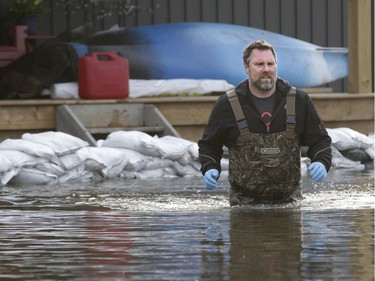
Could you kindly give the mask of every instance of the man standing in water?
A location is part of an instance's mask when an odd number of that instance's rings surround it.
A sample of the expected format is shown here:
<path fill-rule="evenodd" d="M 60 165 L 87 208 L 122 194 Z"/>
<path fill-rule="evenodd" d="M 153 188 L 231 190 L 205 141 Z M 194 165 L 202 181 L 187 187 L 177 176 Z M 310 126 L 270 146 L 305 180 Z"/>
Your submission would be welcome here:
<path fill-rule="evenodd" d="M 230 195 L 230 206 L 249 204 L 255 202 L 270 202 L 279 203 L 301 198 L 301 179 L 300 158 L 301 146 L 308 146 L 307 155 L 311 160 L 312 164 L 307 168 L 313 180 L 318 182 L 324 180 L 331 165 L 331 140 L 309 96 L 305 93 L 292 87 L 285 81 L 277 77 L 277 62 L 275 50 L 272 45 L 267 42 L 261 40 L 248 44 L 243 53 L 243 62 L 248 78 L 231 91 L 219 98 L 213 108 L 202 138 L 198 143 L 199 147 L 199 157 L 205 185 L 208 189 L 216 188 L 221 169 L 220 163 L 224 145 L 229 149 L 229 174 L 228 179 L 231 186 Z"/>

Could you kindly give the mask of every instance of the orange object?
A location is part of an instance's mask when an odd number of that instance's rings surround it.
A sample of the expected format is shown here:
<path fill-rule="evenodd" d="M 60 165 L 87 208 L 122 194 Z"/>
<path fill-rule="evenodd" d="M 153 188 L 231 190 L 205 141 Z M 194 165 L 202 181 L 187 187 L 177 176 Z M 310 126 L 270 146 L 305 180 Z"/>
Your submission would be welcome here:
<path fill-rule="evenodd" d="M 81 99 L 126 99 L 129 95 L 129 67 L 128 60 L 114 53 L 108 52 L 93 52 L 87 56 L 84 56 L 79 59 L 78 75 L 79 95 Z"/>

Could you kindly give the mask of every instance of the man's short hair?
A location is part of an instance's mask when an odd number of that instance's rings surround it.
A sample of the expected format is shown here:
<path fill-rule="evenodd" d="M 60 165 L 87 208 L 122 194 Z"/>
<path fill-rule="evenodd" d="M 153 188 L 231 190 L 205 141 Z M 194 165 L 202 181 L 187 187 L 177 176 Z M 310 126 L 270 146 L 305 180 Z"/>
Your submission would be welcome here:
<path fill-rule="evenodd" d="M 271 50 L 275 60 L 275 62 L 277 61 L 276 57 L 276 53 L 273 46 L 271 44 L 264 40 L 259 40 L 255 41 L 246 46 L 243 52 L 243 61 L 244 65 L 247 65 L 249 62 L 251 54 L 254 49 L 263 50 Z"/>

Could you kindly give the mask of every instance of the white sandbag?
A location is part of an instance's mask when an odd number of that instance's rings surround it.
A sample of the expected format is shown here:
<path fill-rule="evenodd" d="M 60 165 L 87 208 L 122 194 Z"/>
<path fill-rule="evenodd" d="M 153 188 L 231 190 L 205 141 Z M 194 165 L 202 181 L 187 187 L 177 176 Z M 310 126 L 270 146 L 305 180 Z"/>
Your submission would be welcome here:
<path fill-rule="evenodd" d="M 79 99 L 78 83 L 76 82 L 67 82 L 65 83 L 57 83 L 53 84 L 50 88 L 50 97 L 53 99 Z"/>
<path fill-rule="evenodd" d="M 301 166 L 301 171 L 302 175 L 305 175 L 306 174 L 311 163 L 311 159 L 307 157 L 301 157 L 301 163 L 300 168 Z"/>
<path fill-rule="evenodd" d="M 57 156 L 68 154 L 73 152 L 83 147 L 89 146 L 89 144 L 81 139 L 71 135 L 61 132 L 48 131 L 48 132 L 37 133 L 33 134 L 27 133 L 23 134 L 21 138 L 29 141 L 46 145 L 50 147 L 54 151 Z"/>
<path fill-rule="evenodd" d="M 20 151 L 10 150 L 0 150 L 0 155 L 2 155 L 8 159 L 12 164 L 13 168 L 20 168 L 25 166 L 32 167 L 39 163 L 48 162 L 48 160 L 44 158 L 37 157 Z"/>
<path fill-rule="evenodd" d="M 81 182 L 88 182 L 93 180 L 93 176 L 92 172 L 88 171 L 85 170 L 83 164 L 82 164 L 75 167 L 70 170 L 66 171 L 66 173 L 62 176 L 57 179 L 60 184 L 70 182 L 68 183 Z"/>
<path fill-rule="evenodd" d="M 365 151 L 369 156 L 372 160 L 373 159 L 375 158 L 375 134 L 373 133 L 371 133 L 367 136 L 370 140 L 371 138 L 372 144 L 369 148 L 365 149 Z"/>
<path fill-rule="evenodd" d="M 132 172 L 140 171 L 140 170 L 144 169 L 144 168 L 148 162 L 152 160 L 152 156 L 147 156 L 142 154 L 137 151 L 128 149 L 121 149 L 126 156 L 125 156 L 128 161 L 125 167 L 124 166 L 124 170 Z"/>
<path fill-rule="evenodd" d="M 21 168 L 13 168 L 1 174 L 1 183 L 3 186 L 7 185 L 12 178 L 17 175 L 20 169 Z"/>
<path fill-rule="evenodd" d="M 53 150 L 48 146 L 43 144 L 37 143 L 22 139 L 7 139 L 0 143 L 0 150 L 12 150 L 19 151 L 35 156 L 45 158 L 51 161 L 51 162 L 58 163 L 58 158 Z"/>
<path fill-rule="evenodd" d="M 144 170 L 136 172 L 135 173 L 136 180 L 137 179 L 143 180 L 148 179 L 159 179 L 163 178 L 164 172 L 162 168 L 158 169 L 150 170 Z"/>
<path fill-rule="evenodd" d="M 84 163 L 78 155 L 74 152 L 72 153 L 63 155 L 59 157 L 60 166 L 65 170 L 70 170 L 78 166 L 84 166 Z"/>
<path fill-rule="evenodd" d="M 195 160 L 191 162 L 190 163 L 190 164 L 194 169 L 200 173 L 201 163 L 199 161 Z"/>
<path fill-rule="evenodd" d="M 113 178 L 118 176 L 122 171 L 128 162 L 128 157 L 126 153 L 122 149 L 109 147 L 86 147 L 77 151 L 77 155 L 84 161 L 85 165 L 85 169 L 93 171 L 101 169 L 103 176 L 107 178 Z"/>
<path fill-rule="evenodd" d="M 193 161 L 194 161 L 194 160 L 190 153 L 188 152 L 184 153 L 181 158 L 180 156 L 179 158 L 175 160 L 177 161 L 182 165 L 187 165 Z"/>
<path fill-rule="evenodd" d="M 336 128 L 332 129 L 327 129 L 327 131 L 332 140 L 332 145 L 338 149 L 339 151 L 352 149 L 356 148 L 365 149 L 370 147 L 374 144 L 373 140 L 365 135 L 355 131 L 349 128 Z"/>
<path fill-rule="evenodd" d="M 353 161 L 349 159 L 342 155 L 338 149 L 333 146 L 332 149 L 332 167 L 339 169 L 349 169 L 358 171 L 363 170 L 365 169 L 365 165 L 363 163 L 362 165 L 360 161 Z"/>
<path fill-rule="evenodd" d="M 0 174 L 1 174 L 8 171 L 13 168 L 13 162 L 5 155 L 0 152 Z"/>
<path fill-rule="evenodd" d="M 54 163 L 50 162 L 43 162 L 45 163 L 40 163 L 36 164 L 35 169 L 36 169 L 42 172 L 55 175 L 59 177 L 60 176 L 64 175 L 66 171 L 60 166 Z"/>
<path fill-rule="evenodd" d="M 192 157 L 194 160 L 198 160 L 199 158 L 199 147 L 197 143 L 196 142 L 192 142 L 192 144 L 189 148 L 189 152 Z"/>
<path fill-rule="evenodd" d="M 373 146 L 371 147 L 370 147 L 366 149 L 363 150 L 368 154 L 371 159 L 374 159 L 375 155 L 375 150 Z"/>
<path fill-rule="evenodd" d="M 326 128 L 328 129 L 326 129 L 332 141 L 332 145 L 339 150 L 345 150 L 354 148 L 358 148 L 358 145 L 353 141 L 351 137 L 346 134 L 346 133 L 339 130 Z"/>
<path fill-rule="evenodd" d="M 194 168 L 193 166 L 189 165 L 181 165 L 178 161 L 174 161 L 172 168 L 175 170 L 176 174 L 177 175 L 181 177 L 194 177 L 201 176 L 201 173 Z"/>
<path fill-rule="evenodd" d="M 122 161 L 121 161 L 114 165 L 110 167 L 105 167 L 107 168 L 102 169 L 103 174 L 105 178 L 113 178 L 121 176 L 121 172 L 125 169 L 124 168 L 128 163 L 128 161 L 126 160 Z"/>
<path fill-rule="evenodd" d="M 137 178 L 136 173 L 135 171 L 129 171 L 123 170 L 120 175 L 121 178 L 126 179 L 135 179 Z"/>
<path fill-rule="evenodd" d="M 14 185 L 43 185 L 52 183 L 56 183 L 58 177 L 55 175 L 43 172 L 37 169 L 31 168 L 21 168 L 17 175 L 14 176 L 9 182 L 9 184 Z"/>
<path fill-rule="evenodd" d="M 146 170 L 152 170 L 162 168 L 169 167 L 173 165 L 173 160 L 169 159 L 163 159 L 159 157 L 150 157 L 150 159 L 146 164 L 143 169 Z"/>
<path fill-rule="evenodd" d="M 343 127 L 341 128 L 337 128 L 333 130 L 338 130 L 342 132 L 347 134 L 354 142 L 356 142 L 360 149 L 365 149 L 370 147 L 374 145 L 374 140 L 366 135 L 347 127 Z"/>
<path fill-rule="evenodd" d="M 137 151 L 138 152 L 147 156 L 160 156 L 159 147 L 158 143 L 155 138 L 152 137 L 146 133 L 138 131 L 117 131 L 109 134 L 106 139 L 100 143 L 102 147 L 106 147 L 123 148 Z"/>
<path fill-rule="evenodd" d="M 103 159 L 98 155 L 99 153 L 98 149 L 102 149 L 101 148 L 95 147 L 85 147 L 80 149 L 76 152 L 76 153 L 80 160 L 84 163 L 85 169 L 85 170 L 92 171 L 97 171 L 105 168 L 106 167 L 105 160 Z"/>
<path fill-rule="evenodd" d="M 177 175 L 175 169 L 172 167 L 165 167 L 167 168 L 163 168 L 163 178 L 177 178 L 181 176 Z"/>
<path fill-rule="evenodd" d="M 16 175 L 18 171 L 18 169 L 13 167 L 13 163 L 4 155 L 0 153 L 0 181 L 2 185 L 6 185 L 12 177 Z"/>
<path fill-rule="evenodd" d="M 160 154 L 162 158 L 167 158 L 173 160 L 177 160 L 181 158 L 187 157 L 189 160 L 191 156 L 189 151 L 190 147 L 194 144 L 192 142 L 184 139 L 172 136 L 164 136 L 160 138 L 155 138 L 157 141 L 159 148 Z"/>
<path fill-rule="evenodd" d="M 228 170 L 229 168 L 229 158 L 224 158 L 224 156 L 221 160 L 221 170 Z"/>

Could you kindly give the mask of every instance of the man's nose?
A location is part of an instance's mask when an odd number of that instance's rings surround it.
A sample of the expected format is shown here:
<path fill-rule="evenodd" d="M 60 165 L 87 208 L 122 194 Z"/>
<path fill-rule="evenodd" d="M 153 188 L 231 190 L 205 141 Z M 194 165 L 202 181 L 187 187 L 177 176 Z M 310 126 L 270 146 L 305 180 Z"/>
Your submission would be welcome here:
<path fill-rule="evenodd" d="M 263 66 L 263 71 L 268 72 L 270 71 L 270 66 L 266 64 Z"/>

